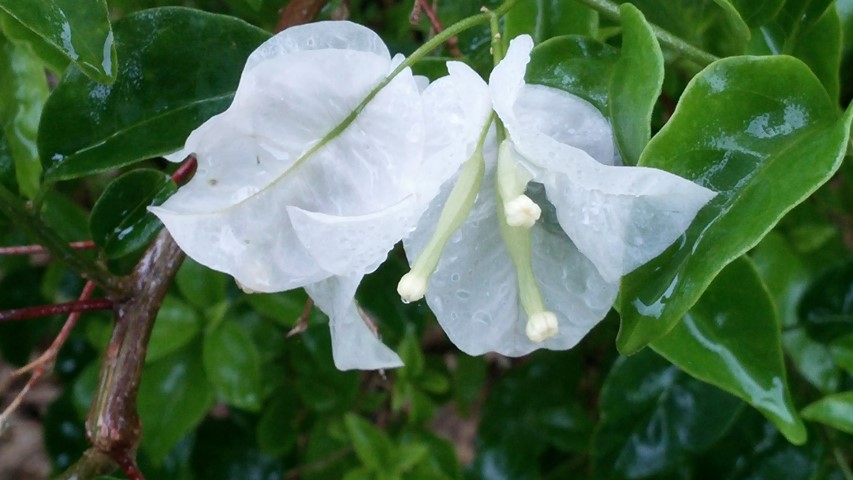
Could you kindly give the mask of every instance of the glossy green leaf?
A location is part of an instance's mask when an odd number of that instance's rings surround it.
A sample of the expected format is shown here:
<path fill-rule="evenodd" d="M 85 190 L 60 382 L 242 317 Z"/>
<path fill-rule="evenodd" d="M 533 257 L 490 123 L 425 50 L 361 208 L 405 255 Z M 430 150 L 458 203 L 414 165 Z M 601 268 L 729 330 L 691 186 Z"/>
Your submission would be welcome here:
<path fill-rule="evenodd" d="M 368 421 L 354 414 L 346 414 L 345 423 L 354 449 L 359 459 L 365 466 L 374 471 L 381 472 L 390 466 L 394 448 L 388 436 Z"/>
<path fill-rule="evenodd" d="M 653 109 L 662 87 L 664 76 L 664 65 L 663 56 L 654 33 L 641 12 L 630 4 L 623 4 L 620 8 L 622 28 L 622 50 L 611 75 L 609 93 L 609 112 L 615 139 L 624 163 L 628 165 L 635 165 L 651 136 L 650 124 Z"/>
<path fill-rule="evenodd" d="M 316 324 L 311 326 L 297 337 L 289 339 L 289 363 L 296 370 L 298 379 L 296 389 L 303 403 L 311 410 L 325 415 L 335 412 L 345 412 L 350 410 L 355 402 L 359 391 L 359 375 L 353 372 L 343 372 L 336 369 L 333 364 L 329 329 L 327 324 Z"/>
<path fill-rule="evenodd" d="M 692 80 L 685 91 L 671 120 L 651 141 L 641 157 L 640 165 L 664 169 L 718 192 L 717 196 L 701 210 L 685 234 L 661 255 L 623 278 L 620 305 L 622 324 L 616 343 L 622 353 L 633 353 L 673 328 L 724 266 L 756 245 L 781 217 L 830 178 L 842 161 L 848 140 L 853 109 L 840 120 L 824 89 L 804 64 L 792 57 L 736 57 L 715 62 Z"/>
<path fill-rule="evenodd" d="M 222 111 L 230 104 L 244 63 L 250 52 L 267 38 L 268 34 L 237 19 L 190 9 L 174 7 L 149 10 L 127 16 L 115 24 L 119 77 L 113 85 L 101 85 L 85 77 L 76 69 L 69 70 L 46 104 L 39 130 L 39 152 L 49 180 L 69 179 L 126 165 L 144 159 L 166 154 L 180 149 L 190 132 L 208 118 Z"/>
<path fill-rule="evenodd" d="M 825 272 L 815 279 L 803 296 L 799 308 L 800 317 L 808 332 L 812 337 L 820 341 L 828 342 L 853 332 L 853 257 L 847 261 Z"/>
<path fill-rule="evenodd" d="M 811 421 L 819 422 L 847 433 L 853 434 L 853 392 L 845 392 L 825 397 L 809 405 L 802 410 L 803 417 Z"/>
<path fill-rule="evenodd" d="M 741 15 L 738 9 L 728 0 L 714 0 L 715 3 L 723 10 L 725 18 L 731 27 L 734 35 L 738 38 L 739 41 L 746 42 L 751 37 L 749 27 Z"/>
<path fill-rule="evenodd" d="M 772 300 L 751 262 L 744 257 L 731 263 L 719 274 L 700 299 L 667 336 L 654 342 L 652 348 L 680 368 L 699 379 L 717 386 L 743 399 L 768 417 L 792 443 L 801 444 L 806 441 L 806 430 L 793 405 L 787 383 L 781 347 L 780 329 Z"/>
<path fill-rule="evenodd" d="M 39 189 L 42 169 L 36 145 L 38 125 L 44 103 L 48 95 L 48 91 L 45 73 L 41 64 L 26 46 L 14 44 L 0 37 L 0 122 L 14 163 L 18 190 L 29 199 L 35 197 Z"/>
<path fill-rule="evenodd" d="M 229 280 L 225 274 L 212 270 L 188 258 L 184 262 L 176 276 L 175 282 L 180 292 L 187 302 L 199 309 L 204 310 L 225 301 L 226 284 Z"/>
<path fill-rule="evenodd" d="M 742 405 L 735 397 L 690 377 L 652 352 L 645 351 L 631 357 L 622 357 L 614 364 L 602 388 L 599 402 L 601 415 L 593 446 L 594 465 L 607 478 L 664 478 L 675 471 L 692 456 L 708 449 L 734 424 Z"/>
<path fill-rule="evenodd" d="M 118 258 L 145 247 L 156 235 L 162 224 L 158 219 L 147 211 L 147 207 L 158 205 L 167 199 L 178 188 L 169 175 L 152 169 L 139 169 L 124 174 L 114 180 L 105 190 L 94 206 L 90 218 L 90 229 L 93 240 L 109 258 Z"/>
<path fill-rule="evenodd" d="M 826 8 L 822 15 L 809 19 L 804 17 L 802 21 L 792 22 L 789 17 L 798 13 L 790 11 L 792 6 L 804 2 L 792 1 L 787 4 L 777 20 L 762 27 L 759 35 L 755 35 L 747 51 L 750 54 L 789 54 L 801 59 L 807 64 L 821 81 L 832 99 L 837 99 L 839 94 L 839 74 L 842 46 L 841 21 L 836 8 Z"/>
<path fill-rule="evenodd" d="M 598 12 L 574 0 L 535 0 L 526 2 L 523 7 L 513 8 L 505 15 L 503 35 L 506 44 L 513 38 L 519 35 L 530 34 L 536 44 L 557 36 L 575 34 L 595 38 L 598 30 Z"/>
<path fill-rule="evenodd" d="M 58 48 L 51 44 L 4 11 L 0 9 L 0 31 L 10 40 L 15 43 L 27 45 L 40 60 L 49 68 L 58 74 L 64 73 L 70 63 L 70 59 Z"/>
<path fill-rule="evenodd" d="M 83 2 L 75 0 L 0 0 L 0 8 L 73 61 L 82 72 L 98 82 L 111 83 L 116 79 L 116 50 L 110 25 L 106 0 L 90 0 Z"/>
<path fill-rule="evenodd" d="M 524 366 L 511 370 L 492 387 L 483 406 L 478 438 L 479 449 L 472 468 L 478 473 L 477 478 L 535 478 L 542 473 L 542 463 L 548 451 L 584 453 L 588 448 L 592 432 L 593 422 L 580 403 L 579 384 L 583 375 L 582 356 L 578 351 L 562 352 L 536 352 Z"/>
<path fill-rule="evenodd" d="M 220 396 L 230 405 L 240 408 L 254 411 L 259 410 L 263 396 L 261 378 L 259 352 L 249 336 L 241 327 L 234 323 L 226 321 L 207 331 L 204 338 L 203 355 L 205 370 L 210 381 Z"/>
<path fill-rule="evenodd" d="M 774 18 L 779 12 L 785 3 L 785 0 L 763 0 L 758 2 L 754 0 L 732 0 L 731 3 L 737 10 L 745 22 L 751 27 L 761 26 Z"/>
<path fill-rule="evenodd" d="M 200 320 L 195 310 L 176 297 L 170 295 L 165 298 L 158 311 L 155 323 L 150 338 L 146 355 L 146 362 L 150 363 L 158 360 L 185 346 L 196 337 L 200 329 Z"/>
<path fill-rule="evenodd" d="M 249 294 L 244 297 L 250 306 L 258 313 L 285 327 L 292 328 L 304 312 L 308 297 L 302 289 L 298 289 L 285 292 L 274 293 L 270 294 L 260 293 Z M 312 314 L 316 315 L 315 309 L 312 309 Z"/>
<path fill-rule="evenodd" d="M 142 449 L 147 453 L 154 463 L 160 463 L 181 438 L 197 426 L 212 405 L 214 398 L 202 365 L 200 347 L 192 346 L 144 367 L 137 400 L 137 407 L 144 430 Z"/>
<path fill-rule="evenodd" d="M 650 138 L 650 124 L 653 107 L 660 93 L 664 74 L 662 53 L 653 32 L 640 11 L 628 3 L 621 6 L 623 34 L 621 51 L 602 43 L 582 37 L 557 37 L 540 44 L 533 50 L 526 74 L 526 80 L 531 83 L 562 89 L 589 101 L 611 120 L 616 140 L 624 163 L 633 165 L 638 161 L 640 154 Z"/>
<path fill-rule="evenodd" d="M 799 327 L 784 332 L 782 338 L 785 351 L 790 358 L 801 375 L 810 383 L 825 394 L 832 393 L 838 390 L 841 376 L 841 372 L 836 364 L 831 351 L 826 345 L 815 340 L 807 334 L 804 328 Z"/>

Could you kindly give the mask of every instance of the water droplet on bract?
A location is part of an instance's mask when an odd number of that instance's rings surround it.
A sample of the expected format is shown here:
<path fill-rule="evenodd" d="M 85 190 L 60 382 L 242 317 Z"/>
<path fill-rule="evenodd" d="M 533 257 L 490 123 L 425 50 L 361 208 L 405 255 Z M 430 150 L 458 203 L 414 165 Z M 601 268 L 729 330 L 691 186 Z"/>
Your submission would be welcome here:
<path fill-rule="evenodd" d="M 457 298 L 464 300 L 470 298 L 470 292 L 469 292 L 465 290 L 458 290 L 456 293 Z"/>
<path fill-rule="evenodd" d="M 452 280 L 450 281 L 458 282 L 460 279 L 460 275 L 457 273 L 453 273 L 450 278 Z"/>

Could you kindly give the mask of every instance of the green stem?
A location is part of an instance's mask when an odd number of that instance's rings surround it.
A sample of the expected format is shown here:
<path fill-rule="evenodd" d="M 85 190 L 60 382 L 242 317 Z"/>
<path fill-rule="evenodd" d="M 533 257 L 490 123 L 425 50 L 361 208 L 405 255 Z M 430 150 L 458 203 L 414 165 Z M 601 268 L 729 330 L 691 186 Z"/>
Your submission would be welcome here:
<path fill-rule="evenodd" d="M 668 48 L 677 52 L 684 57 L 704 66 L 709 64 L 719 59 L 719 58 L 686 42 L 677 36 L 653 24 L 650 24 L 656 36 L 660 43 Z M 620 17 L 619 6 L 615 3 L 609 0 L 579 0 L 580 2 L 597 11 L 609 19 L 620 22 Z"/>
<path fill-rule="evenodd" d="M 113 296 L 123 294 L 123 289 L 121 279 L 113 275 L 101 265 L 89 259 L 79 251 L 73 248 L 35 215 L 30 212 L 21 204 L 20 199 L 5 187 L 0 184 L 0 213 L 4 214 L 15 225 L 19 227 L 47 249 L 53 256 L 66 264 Z"/>

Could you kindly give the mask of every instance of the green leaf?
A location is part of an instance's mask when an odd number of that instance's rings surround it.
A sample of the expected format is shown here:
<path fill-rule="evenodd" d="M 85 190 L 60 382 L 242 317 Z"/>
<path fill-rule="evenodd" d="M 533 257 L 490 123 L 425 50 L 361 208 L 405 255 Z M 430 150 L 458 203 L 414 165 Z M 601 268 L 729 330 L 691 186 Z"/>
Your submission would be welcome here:
<path fill-rule="evenodd" d="M 289 387 L 281 388 L 271 395 L 271 401 L 265 406 L 257 427 L 257 443 L 262 450 L 271 455 L 280 456 L 290 451 L 296 446 L 298 437 L 300 431 L 298 422 L 300 407 L 298 398 Z"/>
<path fill-rule="evenodd" d="M 802 416 L 811 421 L 819 422 L 849 434 L 853 434 L 853 392 L 846 392 L 827 396 L 809 405 L 802 410 Z"/>
<path fill-rule="evenodd" d="M 41 165 L 36 144 L 38 126 L 43 106 L 48 96 L 48 91 L 45 73 L 40 63 L 26 46 L 18 45 L 7 41 L 0 35 L 0 120 L 14 164 L 18 188 L 23 195 L 31 199 L 35 197 L 40 187 Z"/>
<path fill-rule="evenodd" d="M 594 466 L 608 478 L 667 478 L 664 474 L 671 473 L 692 456 L 708 449 L 734 424 L 743 404 L 735 398 L 709 385 L 693 379 L 651 352 L 645 351 L 633 356 L 619 358 L 609 373 L 601 391 L 600 404 L 601 417 L 593 444 Z"/>
<path fill-rule="evenodd" d="M 204 338 L 203 355 L 205 371 L 211 383 L 228 404 L 238 408 L 256 411 L 260 409 L 263 394 L 261 380 L 259 352 L 249 336 L 241 327 L 234 323 L 226 321 L 207 331 Z"/>
<path fill-rule="evenodd" d="M 810 336 L 820 341 L 827 342 L 853 332 L 853 257 L 849 260 L 828 270 L 815 279 L 803 296 L 799 306 L 799 312 L 801 320 Z"/>
<path fill-rule="evenodd" d="M 308 297 L 302 289 L 298 289 L 289 291 L 269 294 L 263 293 L 253 293 L 244 297 L 248 304 L 259 314 L 274 321 L 282 326 L 290 328 L 294 326 L 303 313 Z M 316 314 L 312 308 L 312 314 Z"/>
<path fill-rule="evenodd" d="M 763 25 L 773 19 L 779 12 L 785 3 L 785 0 L 763 0 L 759 2 L 752 0 L 732 0 L 731 3 L 737 10 L 740 14 L 741 18 L 751 27 L 755 27 Z"/>
<path fill-rule="evenodd" d="M 210 269 L 188 258 L 184 262 L 178 272 L 175 281 L 182 296 L 192 305 L 202 310 L 207 309 L 219 304 L 225 300 L 226 284 L 228 277 L 224 274 Z"/>
<path fill-rule="evenodd" d="M 805 379 L 823 393 L 831 393 L 837 391 L 839 387 L 841 372 L 836 364 L 831 351 L 826 345 L 812 339 L 806 332 L 804 328 L 800 327 L 784 332 L 782 338 L 785 351 L 791 359 L 799 372 Z"/>
<path fill-rule="evenodd" d="M 766 289 L 750 261 L 745 257 L 730 264 L 719 274 L 700 299 L 667 336 L 654 342 L 651 348 L 694 377 L 717 386 L 741 398 L 767 416 L 793 444 L 803 444 L 806 439 L 806 430 L 793 405 L 787 383 L 781 347 L 780 329 L 774 306 Z"/>
<path fill-rule="evenodd" d="M 112 83 L 116 78 L 116 50 L 110 25 L 106 0 L 88 0 L 84 2 L 76 0 L 0 0 L 0 8 L 73 61 L 81 71 L 94 80 L 103 83 Z"/>
<path fill-rule="evenodd" d="M 503 36 L 506 44 L 518 35 L 529 34 L 537 44 L 553 37 L 572 34 L 596 38 L 598 29 L 598 12 L 574 0 L 555 1 L 551 0 L 534 0 L 528 2 L 522 7 L 512 9 L 505 15 Z"/>
<path fill-rule="evenodd" d="M 51 44 L 4 11 L 0 9 L 0 31 L 10 40 L 15 43 L 27 45 L 40 60 L 49 68 L 58 74 L 62 74 L 67 68 L 70 63 L 70 59 L 58 48 Z"/>
<path fill-rule="evenodd" d="M 641 157 L 640 165 L 664 169 L 718 192 L 717 196 L 701 210 L 681 239 L 661 255 L 623 278 L 620 305 L 622 324 L 617 341 L 620 351 L 629 355 L 666 334 L 698 299 L 717 274 L 730 262 L 758 243 L 783 215 L 807 197 L 831 177 L 842 161 L 849 136 L 853 109 L 839 121 L 835 106 L 817 80 L 804 64 L 791 57 L 736 57 L 715 62 L 694 78 L 687 87 L 671 120 L 651 141 Z"/>
<path fill-rule="evenodd" d="M 624 163 L 628 165 L 635 165 L 651 136 L 650 128 L 652 112 L 657 99 L 661 92 L 664 76 L 664 64 L 662 52 L 652 29 L 640 11 L 630 4 L 623 4 L 620 8 L 621 21 L 623 30 L 622 47 L 619 58 L 615 64 L 610 78 L 609 99 L 609 116 L 612 123 L 615 139 Z"/>
<path fill-rule="evenodd" d="M 180 349 L 194 339 L 200 330 L 200 320 L 195 310 L 176 297 L 170 295 L 165 298 L 157 313 L 156 319 L 150 338 L 146 355 L 146 362 L 148 363 L 156 361 Z"/>
<path fill-rule="evenodd" d="M 737 8 L 728 0 L 714 0 L 715 3 L 722 9 L 735 37 L 736 37 L 738 41 L 744 42 L 748 41 L 751 35 L 750 32 L 749 27 L 740 14 Z"/>
<path fill-rule="evenodd" d="M 16 178 L 16 174 L 11 152 L 8 142 L 2 129 L 0 129 L 0 184 L 13 191 L 17 191 L 17 187 L 18 183 Z"/>
<path fill-rule="evenodd" d="M 833 361 L 849 375 L 853 375 L 853 334 L 849 334 L 833 341 L 829 347 L 829 351 Z"/>
<path fill-rule="evenodd" d="M 60 180 L 78 177 L 130 164 L 143 159 L 163 155 L 180 149 L 191 131 L 211 116 L 221 112 L 230 104 L 244 63 L 250 52 L 267 38 L 268 34 L 237 19 L 190 9 L 173 7 L 138 12 L 116 22 L 115 31 L 119 60 L 119 77 L 113 85 L 101 85 L 87 78 L 75 67 L 69 70 L 46 104 L 40 126 L 39 149 L 48 180 Z"/>
<path fill-rule="evenodd" d="M 387 435 L 365 419 L 350 413 L 345 416 L 345 423 L 354 449 L 359 459 L 366 467 L 375 472 L 383 472 L 391 465 L 393 446 L 390 439 Z"/>
<path fill-rule="evenodd" d="M 194 345 L 144 367 L 137 399 L 137 408 L 145 431 L 142 441 L 142 447 L 154 463 L 160 463 L 181 438 L 197 426 L 213 403 L 213 395 L 203 370 L 200 348 Z"/>
<path fill-rule="evenodd" d="M 756 269 L 771 295 L 783 327 L 792 327 L 798 323 L 797 306 L 810 281 L 809 271 L 801 258 L 796 254 L 783 236 L 775 231 L 770 233 L 750 252 L 750 256 Z"/>
<path fill-rule="evenodd" d="M 140 169 L 125 173 L 110 183 L 96 203 L 92 211 L 89 223 L 93 241 L 102 248 L 105 254 L 110 258 L 122 257 L 146 246 L 160 230 L 161 222 L 147 211 L 146 207 L 159 205 L 178 189 L 169 175 L 150 169 Z"/>
<path fill-rule="evenodd" d="M 534 48 L 526 74 L 527 82 L 561 89 L 585 99 L 597 107 L 612 122 L 615 138 L 624 162 L 631 165 L 636 164 L 643 149 L 649 140 L 652 110 L 661 90 L 664 76 L 662 53 L 653 32 L 640 11 L 628 3 L 621 6 L 623 35 L 621 52 L 605 44 L 581 37 L 557 37 L 543 43 Z"/>
<path fill-rule="evenodd" d="M 841 62 L 842 39 L 841 22 L 838 12 L 835 8 L 824 8 L 824 11 L 813 18 L 802 17 L 802 21 L 791 21 L 792 17 L 798 15 L 797 5 L 805 2 L 791 1 L 786 4 L 778 19 L 761 28 L 760 35 L 755 35 L 746 53 L 753 54 L 789 54 L 801 59 L 808 65 L 824 85 L 832 99 L 838 99 L 840 87 L 839 73 Z"/>
<path fill-rule="evenodd" d="M 284 466 L 282 460 L 266 454 L 255 445 L 251 420 L 238 412 L 234 412 L 225 419 L 207 419 L 197 430 L 195 446 L 192 452 L 191 462 L 193 475 L 188 479 L 209 480 L 236 480 L 240 479 L 275 480 L 283 479 Z"/>
<path fill-rule="evenodd" d="M 332 412 L 345 412 L 352 408 L 359 391 L 359 375 L 354 372 L 344 372 L 337 370 L 334 366 L 332 358 L 330 332 L 327 324 L 311 325 L 310 327 L 297 338 L 291 339 L 289 354 L 289 364 L 293 366 L 297 373 L 296 389 L 303 403 L 311 410 L 328 416 Z"/>

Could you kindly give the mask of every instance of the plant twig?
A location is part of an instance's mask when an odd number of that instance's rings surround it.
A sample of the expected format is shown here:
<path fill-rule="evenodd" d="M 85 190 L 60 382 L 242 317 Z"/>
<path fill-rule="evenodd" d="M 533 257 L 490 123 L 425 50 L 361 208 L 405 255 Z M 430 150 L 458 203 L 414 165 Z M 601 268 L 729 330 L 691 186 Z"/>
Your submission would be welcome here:
<path fill-rule="evenodd" d="M 136 465 L 135 458 L 141 435 L 141 426 L 136 407 L 136 398 L 150 334 L 159 308 L 184 257 L 183 253 L 167 231 L 163 229 L 139 262 L 130 278 L 130 293 L 127 299 L 116 304 L 116 324 L 105 352 L 99 378 L 99 384 L 94 401 L 86 422 L 87 436 L 95 449 L 110 456 L 121 468 L 129 479 L 139 480 L 143 478 Z"/>
<path fill-rule="evenodd" d="M 9 416 L 15 411 L 29 391 L 42 377 L 53 369 L 59 352 L 79 319 L 82 310 L 74 310 L 69 316 L 59 333 L 46 351 L 36 359 L 28 364 L 12 373 L 13 378 L 32 371 L 32 374 L 25 385 L 8 407 L 0 415 L 0 434 L 2 432 Z M 85 285 L 79 298 L 81 302 L 88 301 L 95 289 L 94 283 L 90 281 Z M 111 307 L 113 303 L 108 301 Z"/>
<path fill-rule="evenodd" d="M 313 299 L 309 297 L 306 301 L 302 312 L 295 325 L 290 329 L 286 335 L 286 339 L 297 335 L 307 330 L 309 321 L 310 315 L 313 309 L 314 303 Z"/>
<path fill-rule="evenodd" d="M 112 296 L 119 297 L 124 296 L 124 286 L 121 278 L 110 273 L 103 265 L 86 257 L 70 246 L 39 218 L 24 207 L 21 203 L 20 199 L 5 187 L 0 184 L 0 213 L 4 214 L 17 226 L 30 235 L 56 258 L 65 263 L 89 280 L 93 281 L 101 288 Z"/>
<path fill-rule="evenodd" d="M 719 59 L 719 58 L 688 43 L 679 37 L 653 24 L 650 24 L 656 36 L 660 43 L 668 48 L 677 52 L 684 57 L 693 61 L 700 65 L 705 66 Z M 621 18 L 618 5 L 610 0 L 578 0 L 583 4 L 597 11 L 607 18 L 617 22 L 621 22 Z"/>
<path fill-rule="evenodd" d="M 32 255 L 49 253 L 49 251 L 44 247 L 40 245 L 22 245 L 18 246 L 0 247 L 0 256 L 23 255 Z M 77 242 L 71 242 L 67 245 L 73 249 L 80 250 L 97 248 L 93 241 L 79 241 Z"/>
<path fill-rule="evenodd" d="M 68 313 L 77 313 L 86 311 L 109 310 L 113 308 L 113 301 L 105 298 L 99 298 L 97 299 L 82 299 L 75 301 L 59 304 L 55 304 L 0 311 L 0 322 L 35 318 Z"/>

